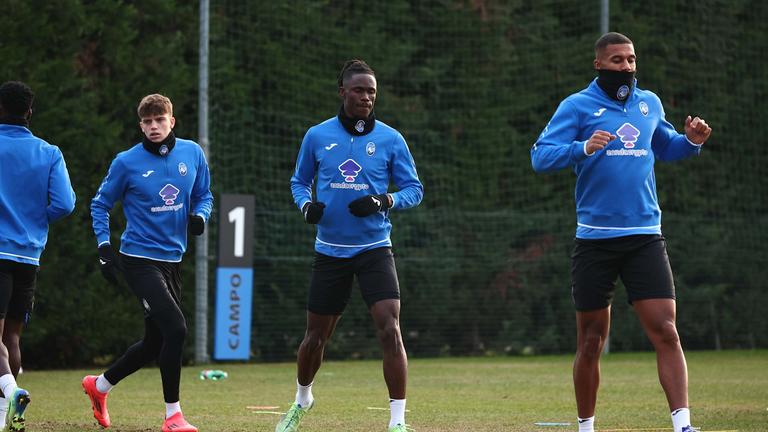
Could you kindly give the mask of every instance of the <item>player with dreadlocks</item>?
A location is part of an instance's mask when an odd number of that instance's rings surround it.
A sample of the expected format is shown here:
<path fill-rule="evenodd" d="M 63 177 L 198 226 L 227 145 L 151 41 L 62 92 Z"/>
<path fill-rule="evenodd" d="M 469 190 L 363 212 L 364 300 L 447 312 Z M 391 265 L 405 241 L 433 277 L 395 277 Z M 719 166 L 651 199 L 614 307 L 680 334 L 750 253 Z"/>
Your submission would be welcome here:
<path fill-rule="evenodd" d="M 374 71 L 362 60 L 349 60 L 343 67 L 338 79 L 339 95 L 343 102 L 338 115 L 310 128 L 305 135 L 297 157 L 295 172 L 291 179 L 291 189 L 296 204 L 308 224 L 316 224 L 315 255 L 309 290 L 306 333 L 298 351 L 297 393 L 295 401 L 276 427 L 277 432 L 297 431 L 301 420 L 313 406 L 312 385 L 323 358 L 324 348 L 332 334 L 350 298 L 353 281 L 356 276 L 364 300 L 374 321 L 383 353 L 383 370 L 390 397 L 391 418 L 389 432 L 405 432 L 405 403 L 407 372 L 407 358 L 400 331 L 400 294 L 390 236 L 389 210 L 410 208 L 420 204 L 424 189 L 418 178 L 413 158 L 403 137 L 398 131 L 376 119 L 373 109 L 377 94 L 377 82 Z M 398 192 L 387 193 L 390 180 L 399 188 Z M 315 197 L 311 194 L 314 183 Z"/>

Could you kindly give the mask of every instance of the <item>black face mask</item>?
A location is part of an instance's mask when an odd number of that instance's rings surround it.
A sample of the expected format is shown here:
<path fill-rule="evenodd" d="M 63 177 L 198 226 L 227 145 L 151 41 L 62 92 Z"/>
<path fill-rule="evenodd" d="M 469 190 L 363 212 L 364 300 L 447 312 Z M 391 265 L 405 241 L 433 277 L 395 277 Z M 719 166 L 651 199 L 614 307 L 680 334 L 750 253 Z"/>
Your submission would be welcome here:
<path fill-rule="evenodd" d="M 162 141 L 157 143 L 153 142 L 145 136 L 142 142 L 144 148 L 151 153 L 161 156 L 165 156 L 175 147 L 176 139 L 173 131 L 171 131 L 167 137 Z"/>
<path fill-rule="evenodd" d="M 0 124 L 6 124 L 27 127 L 29 127 L 29 119 L 26 117 L 7 115 L 9 116 L 4 116 L 0 117 Z"/>
<path fill-rule="evenodd" d="M 365 135 L 371 132 L 375 125 L 376 118 L 373 110 L 368 117 L 364 119 L 352 118 L 347 115 L 342 104 L 339 112 L 338 117 L 343 126 L 351 135 L 358 136 Z"/>
<path fill-rule="evenodd" d="M 606 92 L 609 97 L 622 102 L 626 100 L 631 93 L 634 83 L 635 72 L 615 71 L 611 70 L 599 69 L 598 74 L 597 84 Z"/>

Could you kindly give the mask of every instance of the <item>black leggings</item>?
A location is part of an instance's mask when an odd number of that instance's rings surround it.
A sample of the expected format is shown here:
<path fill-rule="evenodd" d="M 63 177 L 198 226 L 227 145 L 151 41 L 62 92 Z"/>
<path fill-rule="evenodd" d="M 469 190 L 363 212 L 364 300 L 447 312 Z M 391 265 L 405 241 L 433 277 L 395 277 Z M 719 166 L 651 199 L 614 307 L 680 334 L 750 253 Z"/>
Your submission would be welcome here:
<path fill-rule="evenodd" d="M 138 298 L 145 314 L 145 333 L 143 339 L 131 346 L 103 375 L 111 384 L 115 384 L 157 358 L 160 369 L 165 403 L 179 402 L 179 390 L 183 347 L 187 329 L 185 319 L 180 307 L 180 280 L 179 263 L 169 263 L 121 255 L 127 281 L 130 288 Z"/>

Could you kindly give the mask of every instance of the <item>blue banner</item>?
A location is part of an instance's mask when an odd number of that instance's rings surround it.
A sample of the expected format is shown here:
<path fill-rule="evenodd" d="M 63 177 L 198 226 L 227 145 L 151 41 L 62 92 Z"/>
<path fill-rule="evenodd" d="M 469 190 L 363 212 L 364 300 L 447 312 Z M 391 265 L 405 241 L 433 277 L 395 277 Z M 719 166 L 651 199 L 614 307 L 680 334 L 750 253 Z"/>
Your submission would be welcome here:
<path fill-rule="evenodd" d="M 248 360 L 250 355 L 251 316 L 252 312 L 252 292 L 253 268 L 240 268 L 218 267 L 217 272 L 216 305 L 216 311 L 214 333 L 214 359 L 219 360 Z"/>

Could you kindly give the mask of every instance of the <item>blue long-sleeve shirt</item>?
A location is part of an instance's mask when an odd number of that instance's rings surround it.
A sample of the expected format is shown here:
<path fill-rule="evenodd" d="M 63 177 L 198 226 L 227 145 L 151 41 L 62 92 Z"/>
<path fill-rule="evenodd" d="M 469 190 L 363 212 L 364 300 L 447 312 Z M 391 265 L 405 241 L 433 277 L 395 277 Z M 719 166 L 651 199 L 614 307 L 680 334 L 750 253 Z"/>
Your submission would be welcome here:
<path fill-rule="evenodd" d="M 26 264 L 39 265 L 39 260 L 47 242 L 49 224 L 71 213 L 75 205 L 75 193 L 72 187 L 63 156 L 60 149 L 35 136 L 26 127 L 6 124 L 0 124 L 0 259 L 10 260 Z"/>
<path fill-rule="evenodd" d="M 391 180 L 400 190 L 392 193 L 393 201 L 392 209 L 405 209 L 419 205 L 423 196 L 423 187 L 418 177 L 413 158 L 403 137 L 399 132 L 384 123 L 377 120 L 372 131 L 365 135 L 355 136 L 345 130 L 338 118 L 333 117 L 309 129 L 304 138 L 299 151 L 294 174 L 291 179 L 291 188 L 294 200 L 299 209 L 312 200 L 312 188 L 314 180 L 317 175 L 316 200 L 326 204 L 323 215 L 318 224 L 315 250 L 320 253 L 336 257 L 350 257 L 366 250 L 391 245 L 390 234 L 392 226 L 386 210 L 367 217 L 356 217 L 349 212 L 348 204 L 354 200 L 372 194 L 385 194 Z"/>
<path fill-rule="evenodd" d="M 538 173 L 572 167 L 577 177 L 575 193 L 577 220 L 576 237 L 588 239 L 612 238 L 636 234 L 661 234 L 661 211 L 657 199 L 654 169 L 655 159 L 670 161 L 700 154 L 701 146 L 691 143 L 684 134 L 679 134 L 666 119 L 661 101 L 653 92 L 636 88 L 625 102 L 619 102 L 609 97 L 597 84 L 596 79 L 585 89 L 566 98 L 560 105 L 531 150 L 532 166 Z M 588 156 L 586 152 L 586 143 L 596 130 L 602 130 L 618 136 L 604 148 Z"/>
<path fill-rule="evenodd" d="M 188 214 L 197 214 L 207 221 L 212 209 L 213 197 L 210 191 L 210 177 L 207 162 L 201 148 L 193 141 L 177 138 L 175 146 L 165 157 L 147 151 L 141 143 L 117 155 L 91 204 L 91 213 L 94 231 L 99 245 L 110 242 L 109 213 L 116 202 L 121 201 L 127 224 L 121 238 L 120 252 L 126 255 L 168 262 L 180 262 L 187 245 Z"/>

